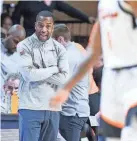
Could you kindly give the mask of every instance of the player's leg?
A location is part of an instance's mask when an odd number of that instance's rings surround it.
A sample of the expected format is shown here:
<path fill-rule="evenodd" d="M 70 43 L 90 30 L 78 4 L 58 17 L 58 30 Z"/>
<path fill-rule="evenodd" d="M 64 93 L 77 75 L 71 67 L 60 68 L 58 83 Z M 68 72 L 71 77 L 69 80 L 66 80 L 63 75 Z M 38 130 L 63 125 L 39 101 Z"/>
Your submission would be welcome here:
<path fill-rule="evenodd" d="M 123 74 L 123 78 L 127 78 L 125 79 L 128 80 L 123 82 L 125 87 L 125 92 L 123 98 L 122 97 L 124 108 L 124 112 L 125 114 L 123 115 L 126 115 L 125 120 L 125 126 L 122 130 L 121 137 L 121 141 L 137 141 L 137 68 L 135 67 L 136 68 L 131 68 L 127 70 L 124 73 L 126 74 Z"/>
<path fill-rule="evenodd" d="M 119 123 L 116 123 L 116 122 L 109 119 L 105 119 L 103 118 L 105 117 L 101 118 L 100 125 L 101 126 L 99 131 L 101 136 L 100 137 L 99 141 L 120 141 L 121 129 L 122 128 L 117 126 L 119 126 Z"/>
<path fill-rule="evenodd" d="M 108 140 L 116 141 L 120 141 L 121 129 L 123 128 L 124 122 L 124 118 L 123 107 L 120 100 L 119 99 L 119 91 L 117 87 L 118 85 L 116 81 L 118 78 L 117 72 L 116 72 L 112 70 L 108 70 L 106 69 L 103 76 L 102 90 L 101 99 L 101 117 L 99 133 L 100 134 L 105 137 L 105 140 L 110 141 Z"/>

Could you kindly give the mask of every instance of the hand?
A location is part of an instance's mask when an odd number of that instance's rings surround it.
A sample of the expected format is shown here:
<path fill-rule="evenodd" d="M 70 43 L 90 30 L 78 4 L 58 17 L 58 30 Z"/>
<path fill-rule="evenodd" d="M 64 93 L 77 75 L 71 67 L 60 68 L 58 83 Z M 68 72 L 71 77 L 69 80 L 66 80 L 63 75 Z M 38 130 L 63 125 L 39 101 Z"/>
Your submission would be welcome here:
<path fill-rule="evenodd" d="M 89 22 L 92 24 L 94 24 L 96 21 L 97 20 L 93 17 L 89 17 Z"/>
<path fill-rule="evenodd" d="M 69 91 L 62 89 L 58 91 L 56 97 L 55 95 L 52 99 L 51 97 L 50 104 L 50 106 L 53 108 L 57 107 L 61 104 L 62 104 L 67 100 L 69 95 Z"/>

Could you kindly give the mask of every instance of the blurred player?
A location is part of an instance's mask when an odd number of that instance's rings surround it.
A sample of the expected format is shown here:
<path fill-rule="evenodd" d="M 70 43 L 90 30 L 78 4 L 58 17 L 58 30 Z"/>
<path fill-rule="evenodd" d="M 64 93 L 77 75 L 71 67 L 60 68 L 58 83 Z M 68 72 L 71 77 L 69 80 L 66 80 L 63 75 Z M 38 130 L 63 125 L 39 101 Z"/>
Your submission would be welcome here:
<path fill-rule="evenodd" d="M 51 100 L 51 105 L 55 107 L 58 103 L 62 103 L 68 98 L 68 93 L 72 88 L 84 75 L 95 63 L 98 58 L 101 54 L 101 46 L 102 46 L 104 65 L 104 70 L 102 88 L 101 110 L 101 114 L 102 120 L 101 125 L 103 129 L 103 134 L 106 138 L 107 141 L 119 141 L 121 136 L 121 141 L 137 141 L 137 132 L 136 134 L 137 128 L 137 19 L 137 2 L 133 1 L 127 1 L 105 0 L 100 0 L 98 9 L 99 11 L 99 21 L 96 25 L 96 29 L 92 36 L 92 42 L 93 52 L 89 59 L 82 65 L 79 71 L 75 77 L 66 84 L 62 90 L 58 94 L 58 95 Z M 121 129 L 123 130 L 121 135 Z"/>

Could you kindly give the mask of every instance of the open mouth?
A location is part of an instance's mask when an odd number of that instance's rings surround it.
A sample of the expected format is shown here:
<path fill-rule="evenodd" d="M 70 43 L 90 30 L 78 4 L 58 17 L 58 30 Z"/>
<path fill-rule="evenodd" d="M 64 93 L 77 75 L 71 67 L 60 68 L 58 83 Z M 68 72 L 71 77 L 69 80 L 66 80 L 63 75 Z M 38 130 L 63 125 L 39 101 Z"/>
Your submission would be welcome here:
<path fill-rule="evenodd" d="M 47 37 L 47 35 L 41 34 L 39 35 L 42 37 Z"/>
<path fill-rule="evenodd" d="M 46 39 L 49 37 L 46 35 L 40 35 L 41 38 Z"/>

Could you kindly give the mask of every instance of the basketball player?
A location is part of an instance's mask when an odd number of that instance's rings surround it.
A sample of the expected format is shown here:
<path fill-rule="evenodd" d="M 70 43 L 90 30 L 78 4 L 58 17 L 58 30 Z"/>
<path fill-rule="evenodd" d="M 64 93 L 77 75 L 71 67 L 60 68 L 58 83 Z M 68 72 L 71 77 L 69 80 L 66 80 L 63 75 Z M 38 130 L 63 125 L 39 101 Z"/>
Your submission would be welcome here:
<path fill-rule="evenodd" d="M 137 19 L 137 1 L 130 1 L 104 0 L 100 0 L 98 8 L 99 12 L 99 21 L 96 25 L 96 29 L 92 35 L 92 48 L 93 46 L 92 54 L 89 58 L 81 67 L 79 71 L 75 77 L 68 82 L 64 87 L 51 101 L 51 105 L 55 107 L 58 103 L 62 103 L 68 98 L 68 93 L 72 88 L 84 75 L 95 63 L 98 58 L 101 54 L 101 46 L 102 46 L 104 65 L 104 70 L 102 88 L 101 110 L 101 114 L 102 120 L 101 125 L 103 128 L 103 134 L 106 138 L 107 141 L 120 141 L 120 135 L 121 137 L 121 141 L 137 141 L 137 80 Z M 122 133 L 120 132 L 122 128 Z"/>

